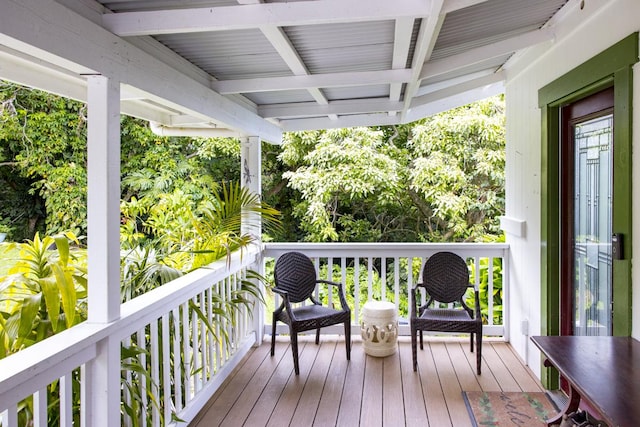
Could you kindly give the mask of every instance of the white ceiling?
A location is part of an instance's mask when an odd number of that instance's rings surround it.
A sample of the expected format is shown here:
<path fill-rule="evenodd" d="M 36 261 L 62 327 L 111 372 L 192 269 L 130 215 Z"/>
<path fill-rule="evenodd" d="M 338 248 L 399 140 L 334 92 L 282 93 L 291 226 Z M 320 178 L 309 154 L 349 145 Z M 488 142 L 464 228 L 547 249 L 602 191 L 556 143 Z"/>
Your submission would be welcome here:
<path fill-rule="evenodd" d="M 265 119 L 282 131 L 404 123 L 459 105 L 501 92 L 511 58 L 521 50 L 554 40 L 553 24 L 567 0 L 224 0 L 57 0 L 59 4 L 68 7 L 114 35 L 184 74 L 206 81 L 209 88 L 235 104 Z M 196 114 L 126 85 L 123 94 L 123 111 L 159 122 L 166 126 L 195 127 L 219 126 L 215 118 Z M 11 53 L 13 62 L 21 60 L 19 51 L 10 43 L 3 49 L 0 36 L 0 58 Z M 9 67 L 0 67 L 0 77 L 12 79 Z M 69 71 L 48 67 L 53 72 L 68 77 Z"/>

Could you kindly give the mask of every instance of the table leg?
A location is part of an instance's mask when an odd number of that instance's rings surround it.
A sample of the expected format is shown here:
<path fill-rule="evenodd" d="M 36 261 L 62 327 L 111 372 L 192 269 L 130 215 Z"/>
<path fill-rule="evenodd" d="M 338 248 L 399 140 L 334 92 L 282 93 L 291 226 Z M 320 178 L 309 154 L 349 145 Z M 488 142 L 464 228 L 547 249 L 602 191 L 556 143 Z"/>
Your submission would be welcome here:
<path fill-rule="evenodd" d="M 548 427 L 561 424 L 564 414 L 569 414 L 576 411 L 578 409 L 581 398 L 577 390 L 574 389 L 573 384 L 569 382 L 569 394 L 567 403 L 555 417 L 551 418 L 546 421 Z M 544 365 L 547 366 L 553 366 L 548 360 L 545 360 Z"/>

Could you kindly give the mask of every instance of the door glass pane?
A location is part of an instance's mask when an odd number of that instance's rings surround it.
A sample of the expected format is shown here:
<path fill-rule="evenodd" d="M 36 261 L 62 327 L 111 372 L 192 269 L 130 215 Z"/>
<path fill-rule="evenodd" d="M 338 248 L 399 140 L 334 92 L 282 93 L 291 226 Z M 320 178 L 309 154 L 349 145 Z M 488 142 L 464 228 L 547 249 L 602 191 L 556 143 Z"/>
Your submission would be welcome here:
<path fill-rule="evenodd" d="M 574 256 L 575 263 L 574 278 L 574 335 L 611 335 L 612 327 L 611 316 L 612 274 L 611 239 L 612 229 L 612 165 L 613 115 L 608 115 L 577 124 L 574 129 L 575 153 L 575 177 L 574 210 L 575 233 Z"/>

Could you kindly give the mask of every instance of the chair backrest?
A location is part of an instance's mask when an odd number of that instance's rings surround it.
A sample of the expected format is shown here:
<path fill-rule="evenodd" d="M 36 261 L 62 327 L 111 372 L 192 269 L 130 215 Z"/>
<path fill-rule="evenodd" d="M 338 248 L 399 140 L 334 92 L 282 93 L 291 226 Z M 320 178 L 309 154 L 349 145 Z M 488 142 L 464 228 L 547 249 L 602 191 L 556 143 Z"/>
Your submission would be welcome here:
<path fill-rule="evenodd" d="M 274 270 L 275 285 L 279 289 L 286 291 L 288 294 L 290 302 L 295 303 L 304 301 L 312 295 L 316 285 L 316 272 L 312 261 L 304 254 L 297 252 L 287 252 L 279 257 L 276 262 Z"/>
<path fill-rule="evenodd" d="M 422 281 L 431 298 L 439 302 L 446 303 L 452 303 L 460 300 L 467 290 L 469 286 L 469 270 L 465 261 L 459 256 L 451 252 L 438 252 L 431 256 L 425 263 L 423 269 L 423 277 Z"/>

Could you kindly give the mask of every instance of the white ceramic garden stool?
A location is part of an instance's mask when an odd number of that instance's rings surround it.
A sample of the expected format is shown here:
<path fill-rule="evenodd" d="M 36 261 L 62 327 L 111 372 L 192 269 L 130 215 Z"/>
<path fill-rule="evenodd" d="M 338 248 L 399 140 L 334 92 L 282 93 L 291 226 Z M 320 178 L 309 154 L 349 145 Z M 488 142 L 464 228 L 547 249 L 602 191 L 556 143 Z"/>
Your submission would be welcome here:
<path fill-rule="evenodd" d="M 383 301 L 369 301 L 362 307 L 362 314 L 360 323 L 364 349 L 366 354 L 377 357 L 385 357 L 394 354 L 397 350 L 397 341 L 398 329 L 396 309 L 394 303 Z"/>

